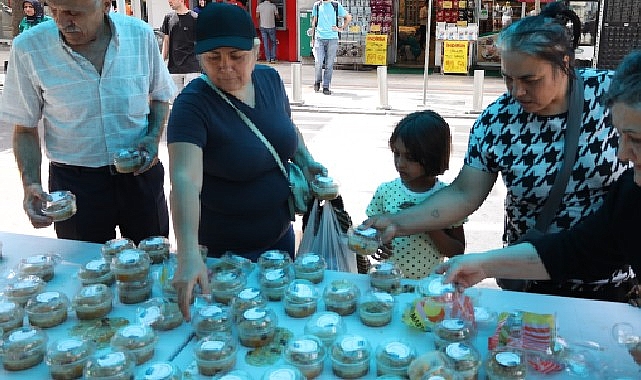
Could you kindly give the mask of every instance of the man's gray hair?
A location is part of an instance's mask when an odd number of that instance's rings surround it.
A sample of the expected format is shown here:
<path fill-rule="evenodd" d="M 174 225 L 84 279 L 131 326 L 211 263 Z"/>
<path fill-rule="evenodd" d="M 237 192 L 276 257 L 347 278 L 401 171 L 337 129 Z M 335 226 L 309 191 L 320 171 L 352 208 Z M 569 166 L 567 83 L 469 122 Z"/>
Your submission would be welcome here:
<path fill-rule="evenodd" d="M 641 110 L 641 50 L 636 50 L 629 53 L 620 63 L 615 72 L 605 99 L 606 104 L 611 106 L 615 103 L 623 103 L 636 109 Z"/>

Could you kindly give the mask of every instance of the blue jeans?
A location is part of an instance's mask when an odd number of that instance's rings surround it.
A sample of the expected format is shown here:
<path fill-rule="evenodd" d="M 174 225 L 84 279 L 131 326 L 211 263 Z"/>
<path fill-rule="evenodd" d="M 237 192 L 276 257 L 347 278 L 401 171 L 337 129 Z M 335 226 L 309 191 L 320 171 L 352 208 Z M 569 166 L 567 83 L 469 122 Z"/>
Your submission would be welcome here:
<path fill-rule="evenodd" d="M 315 83 L 322 83 L 322 89 L 328 88 L 329 89 L 331 82 L 333 70 L 333 66 L 336 59 L 338 44 L 338 39 L 316 39 L 314 45 L 315 69 Z M 325 72 L 323 76 L 323 63 L 325 63 Z"/>
<path fill-rule="evenodd" d="M 260 29 L 263 43 L 266 60 L 269 61 L 276 60 L 276 28 L 265 28 L 261 27 Z"/>

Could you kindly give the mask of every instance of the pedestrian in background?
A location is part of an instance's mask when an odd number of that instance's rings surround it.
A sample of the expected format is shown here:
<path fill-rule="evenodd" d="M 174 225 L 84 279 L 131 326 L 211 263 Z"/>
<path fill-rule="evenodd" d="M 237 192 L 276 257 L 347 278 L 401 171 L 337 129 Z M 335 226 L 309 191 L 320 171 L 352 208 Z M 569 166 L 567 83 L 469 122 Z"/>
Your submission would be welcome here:
<path fill-rule="evenodd" d="M 23 11 L 25 15 L 21 21 L 19 25 L 19 32 L 21 33 L 38 24 L 45 21 L 51 20 L 52 18 L 44 14 L 44 9 L 41 3 L 37 0 L 29 0 L 23 2 Z"/>
<path fill-rule="evenodd" d="M 341 4 L 336 1 L 330 0 L 315 1 L 312 11 L 312 19 L 314 44 L 313 49 L 315 64 L 315 76 L 314 91 L 319 92 L 322 84 L 323 95 L 331 95 L 330 87 L 331 83 L 334 63 L 337 53 L 339 37 L 339 31 L 345 31 L 352 17 L 344 8 Z M 343 20 L 342 25 L 339 26 L 339 19 Z M 323 66 L 326 68 L 323 74 Z"/>
<path fill-rule="evenodd" d="M 449 167 L 451 140 L 450 128 L 446 121 L 435 111 L 419 111 L 407 115 L 398 123 L 389 140 L 389 145 L 393 153 L 395 166 L 400 178 L 380 184 L 365 212 L 369 216 L 387 213 L 393 214 L 420 203 L 447 185 L 438 179 Z M 396 238 L 391 241 L 391 251 L 382 253 L 398 265 L 406 278 L 419 279 L 428 276 L 436 265 L 442 262 L 444 258 L 463 253 L 465 248 L 465 238 L 462 220 L 444 229 L 425 232 Z"/>
<path fill-rule="evenodd" d="M 193 11 L 197 13 L 199 13 L 209 2 L 205 0 L 198 0 L 198 4 L 194 7 Z"/>
<path fill-rule="evenodd" d="M 294 257 L 295 238 L 289 205 L 290 190 L 289 181 L 279 164 L 288 171 L 290 159 L 299 165 L 310 179 L 327 170 L 315 161 L 307 149 L 302 136 L 291 120 L 291 111 L 284 85 L 277 71 L 266 65 L 256 65 L 260 44 L 252 18 L 244 9 L 227 3 L 211 3 L 199 14 L 196 32 L 196 50 L 205 74 L 190 83 L 176 99 L 169 118 L 167 137 L 170 162 L 170 179 L 172 187 L 170 198 L 178 255 L 178 266 L 173 282 L 178 293 L 183 314 L 189 320 L 189 302 L 195 284 L 199 283 L 202 289 L 207 289 L 207 269 L 200 254 L 199 245 L 207 246 L 209 257 L 219 257 L 229 251 L 255 261 L 265 250 L 282 250 Z"/>
<path fill-rule="evenodd" d="M 162 46 L 162 58 L 166 60 L 169 71 L 176 85 L 178 94 L 185 86 L 185 85 L 198 76 L 201 70 L 198 61 L 194 52 L 195 36 L 195 27 L 198 14 L 188 9 L 182 0 L 167 0 L 172 10 L 164 18 L 161 30 L 164 34 Z"/>
<path fill-rule="evenodd" d="M 371 218 L 366 223 L 384 231 L 383 240 L 419 232 L 445 228 L 473 213 L 487 197 L 500 173 L 506 186 L 504 245 L 513 244 L 534 227 L 564 160 L 570 160 L 571 173 L 559 205 L 546 232 L 552 233 L 570 228 L 598 209 L 611 186 L 628 166 L 617 159 L 617 134 L 611 123 L 609 111 L 601 102 L 609 87 L 612 73 L 605 70 L 584 69 L 576 71 L 574 67 L 574 53 L 580 37 L 580 22 L 576 14 L 559 1 L 546 6 L 538 16 L 529 16 L 515 22 L 501 32 L 498 43 L 501 56 L 501 68 L 508 91 L 487 107 L 477 119 L 470 133 L 467 152 L 462 169 L 451 185 L 441 190 L 419 205 L 392 215 L 382 215 Z M 538 281 L 517 287 L 499 282 L 504 288 L 571 297 L 619 300 L 623 292 L 609 280 L 602 286 L 583 286 L 572 282 L 554 283 Z M 576 157 L 564 157 L 565 137 L 570 112 L 577 114 L 578 145 Z M 578 76 L 583 80 L 583 103 L 570 110 L 570 98 Z"/>
<path fill-rule="evenodd" d="M 259 21 L 260 28 L 265 56 L 267 62 L 274 63 L 276 59 L 277 38 L 276 37 L 276 19 L 279 19 L 279 13 L 277 7 L 269 0 L 264 0 L 256 7 L 256 15 Z"/>
<path fill-rule="evenodd" d="M 52 218 L 42 214 L 42 206 L 48 195 L 43 190 L 41 174 L 42 156 L 38 124 L 42 120 L 44 149 L 49 160 L 49 191 L 66 190 L 76 195 L 77 213 L 69 219 L 54 224 L 58 238 L 103 243 L 116 237 L 116 225 L 122 236 L 138 242 L 147 237 L 159 235 L 169 236 L 169 220 L 164 188 L 164 169 L 157 156 L 159 144 L 174 91 L 174 85 L 161 57 L 152 28 L 141 20 L 111 11 L 111 0 L 49 0 L 54 21 L 40 24 L 36 33 L 23 33 L 14 39 L 10 54 L 11 60 L 0 104 L 0 122 L 14 126 L 13 147 L 24 190 L 24 208 L 33 226 L 41 229 L 52 224 Z M 114 154 L 120 149 L 136 148 L 148 158 L 136 172 L 126 174 L 116 173 L 112 166 Z"/>

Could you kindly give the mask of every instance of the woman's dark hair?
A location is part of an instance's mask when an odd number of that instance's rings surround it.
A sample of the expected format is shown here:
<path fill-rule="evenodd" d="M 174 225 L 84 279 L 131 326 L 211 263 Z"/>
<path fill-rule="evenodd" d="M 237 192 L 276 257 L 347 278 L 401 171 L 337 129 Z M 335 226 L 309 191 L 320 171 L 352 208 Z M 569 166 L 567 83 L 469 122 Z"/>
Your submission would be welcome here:
<path fill-rule="evenodd" d="M 442 174 L 449 168 L 449 164 L 451 144 L 451 136 L 448 123 L 437 113 L 430 110 L 413 112 L 407 115 L 398 123 L 389 140 L 390 149 L 394 150 L 394 144 L 398 138 L 402 141 L 412 159 L 419 163 L 424 168 L 426 176 L 436 176 Z"/>
<path fill-rule="evenodd" d="M 581 22 L 578 16 L 561 1 L 550 3 L 538 15 L 526 17 L 512 24 L 500 33 L 497 44 L 501 52 L 521 52 L 548 61 L 559 68 L 568 75 L 573 76 L 574 58 L 581 34 Z M 565 55 L 570 57 L 569 68 L 564 61 Z"/>
<path fill-rule="evenodd" d="M 636 109 L 641 109 L 641 50 L 633 51 L 623 58 L 615 72 L 608 90 L 605 96 L 605 101 L 608 106 L 612 106 L 615 103 L 622 103 L 627 105 Z"/>

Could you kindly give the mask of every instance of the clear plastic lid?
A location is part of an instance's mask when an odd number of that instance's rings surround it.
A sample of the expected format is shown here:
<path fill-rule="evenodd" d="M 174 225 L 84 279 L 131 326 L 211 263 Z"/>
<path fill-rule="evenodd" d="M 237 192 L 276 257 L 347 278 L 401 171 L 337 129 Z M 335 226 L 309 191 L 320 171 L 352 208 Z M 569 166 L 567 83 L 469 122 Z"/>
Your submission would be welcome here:
<path fill-rule="evenodd" d="M 79 271 L 79 277 L 84 278 L 100 277 L 111 272 L 110 262 L 103 258 L 99 258 L 90 261 L 83 266 Z"/>
<path fill-rule="evenodd" d="M 227 358 L 236 354 L 238 348 L 236 339 L 229 333 L 218 332 L 209 335 L 199 340 L 194 347 L 194 353 L 197 358 L 203 360 L 219 360 Z"/>
<path fill-rule="evenodd" d="M 315 271 L 322 270 L 326 269 L 327 265 L 325 259 L 320 255 L 316 253 L 312 252 L 306 252 L 297 256 L 295 260 L 294 265 L 296 271 L 310 272 Z"/>
<path fill-rule="evenodd" d="M 348 229 L 347 235 L 348 243 L 348 247 L 356 253 L 362 255 L 371 255 L 377 252 L 378 248 L 380 245 L 380 238 L 377 230 L 373 228 L 360 228 L 361 226 Z"/>
<path fill-rule="evenodd" d="M 116 378 L 129 379 L 133 377 L 133 372 L 135 365 L 135 357 L 128 351 L 113 350 L 113 351 L 90 357 L 86 364 L 84 372 L 84 377 L 87 379 L 95 379 Z"/>
<path fill-rule="evenodd" d="M 304 333 L 307 335 L 311 334 L 319 337 L 324 344 L 327 345 L 331 344 L 337 336 L 344 334 L 346 328 L 342 318 L 338 313 L 329 311 L 323 312 L 315 313 L 306 324 L 304 328 Z"/>
<path fill-rule="evenodd" d="M 123 327 L 117 330 L 111 341 L 112 347 L 120 347 L 130 349 L 134 349 L 155 344 L 156 340 L 156 335 L 151 327 L 137 324 L 139 325 L 131 325 Z"/>
<path fill-rule="evenodd" d="M 277 366 L 267 369 L 262 376 L 261 380 L 305 380 L 305 378 L 299 369 L 293 366 L 283 365 L 277 365 Z"/>
<path fill-rule="evenodd" d="M 169 251 L 170 245 L 169 240 L 163 236 L 154 236 L 141 240 L 137 248 L 146 251 L 165 250 Z"/>
<path fill-rule="evenodd" d="M 118 253 L 126 249 L 130 249 L 135 248 L 135 244 L 131 239 L 125 238 L 116 238 L 118 239 L 113 239 L 106 242 L 101 248 L 102 254 L 110 259 L 110 258 L 114 256 Z"/>
<path fill-rule="evenodd" d="M 57 291 L 48 291 L 39 293 L 31 297 L 28 302 L 26 308 L 27 313 L 44 313 L 69 308 L 69 299 L 65 294 Z"/>
<path fill-rule="evenodd" d="M 476 370 L 480 363 L 480 355 L 477 349 L 468 343 L 464 342 L 454 342 L 456 343 L 451 343 L 446 346 L 443 351 L 445 355 L 446 363 L 448 363 L 448 367 L 460 372 L 461 371 Z"/>
<path fill-rule="evenodd" d="M 286 269 L 280 268 L 268 268 L 261 272 L 259 276 L 259 281 L 261 288 L 268 287 L 279 287 L 284 286 L 292 281 L 293 277 L 291 272 Z"/>
<path fill-rule="evenodd" d="M 178 305 L 175 303 L 162 298 L 152 298 L 143 304 L 138 310 L 137 314 L 138 322 L 143 325 L 147 325 L 157 329 L 164 330 L 170 327 L 176 327 L 182 323 L 183 317 Z"/>
<path fill-rule="evenodd" d="M 46 281 L 52 277 L 55 264 L 60 261 L 60 257 L 58 255 L 46 254 L 37 254 L 21 259 L 18 268 L 20 276 L 36 275 L 42 278 Z M 48 274 L 50 278 L 43 278 L 47 276 Z"/>
<path fill-rule="evenodd" d="M 148 365 L 143 369 L 142 374 L 142 380 L 179 380 L 183 378 L 182 373 L 178 367 L 174 364 L 167 362 L 155 362 Z"/>
<path fill-rule="evenodd" d="M 439 322 L 434 329 L 434 334 L 441 339 L 448 342 L 457 342 L 472 339 L 473 331 L 471 324 L 463 319 L 455 318 L 448 318 Z"/>
<path fill-rule="evenodd" d="M 487 363 L 487 371 L 489 375 L 500 377 L 506 379 L 525 379 L 527 372 L 527 366 L 526 357 L 524 352 L 515 348 L 501 347 L 489 353 Z"/>
<path fill-rule="evenodd" d="M 296 365 L 307 365 L 319 362 L 322 362 L 325 357 L 325 345 L 317 336 L 309 334 L 311 335 L 302 335 L 289 340 L 285 348 L 284 355 L 285 359 L 289 364 Z"/>
<path fill-rule="evenodd" d="M 298 279 L 293 281 L 289 284 L 285 290 L 285 298 L 289 301 L 295 303 L 306 303 L 313 302 L 317 301 L 319 297 L 318 292 L 316 288 L 310 281 Z"/>
<path fill-rule="evenodd" d="M 95 343 L 89 340 L 86 340 L 74 338 L 62 338 L 51 343 L 47 349 L 46 360 L 47 364 L 52 365 L 62 365 L 74 363 L 87 358 L 93 354 L 96 348 Z"/>
<path fill-rule="evenodd" d="M 332 345 L 331 352 L 332 358 L 338 361 L 351 363 L 369 360 L 371 353 L 371 346 L 368 340 L 364 337 L 360 335 L 348 334 L 338 337 Z"/>
<path fill-rule="evenodd" d="M 212 377 L 212 380 L 254 380 L 252 376 L 247 372 L 243 370 L 232 370 L 223 372 L 217 374 Z"/>
<path fill-rule="evenodd" d="M 145 251 L 138 249 L 133 248 L 129 249 L 126 249 L 118 253 L 112 261 L 112 265 L 113 271 L 117 274 L 124 271 L 129 271 L 131 270 L 148 268 L 150 264 L 150 260 L 148 255 Z"/>
<path fill-rule="evenodd" d="M 453 284 L 444 284 L 443 281 L 444 275 L 430 274 L 429 276 L 420 280 L 416 289 L 420 296 L 427 297 L 438 297 L 448 295 L 452 295 L 455 290 Z"/>
<path fill-rule="evenodd" d="M 111 302 L 113 296 L 110 288 L 103 284 L 93 284 L 84 286 L 80 289 L 74 297 L 72 302 L 74 307 L 81 306 L 86 306 L 102 304 L 106 302 Z"/>
<path fill-rule="evenodd" d="M 121 149 L 114 153 L 113 160 L 114 165 L 117 171 L 123 173 L 127 173 L 132 172 L 138 169 L 145 161 L 147 156 L 146 152 L 137 149 L 131 148 Z"/>
<path fill-rule="evenodd" d="M 245 310 L 240 318 L 240 323 L 242 327 L 247 328 L 255 327 L 276 326 L 277 324 L 277 319 L 276 315 L 273 310 L 269 308 L 253 307 Z"/>
<path fill-rule="evenodd" d="M 250 288 L 252 287 L 241 290 L 232 300 L 231 303 L 231 309 L 234 316 L 235 320 L 238 320 L 244 311 L 250 308 L 255 307 L 263 307 L 267 306 L 267 301 L 258 288 Z"/>
<path fill-rule="evenodd" d="M 247 276 L 252 272 L 254 265 L 250 260 L 246 258 L 239 255 L 228 252 L 216 259 L 213 259 L 213 263 L 210 267 L 211 272 L 214 273 L 219 271 L 230 270 L 237 270 L 241 272 L 246 276 Z"/>
<path fill-rule="evenodd" d="M 41 350 L 44 354 L 47 340 L 47 335 L 44 331 L 37 327 L 31 326 L 23 326 L 4 335 L 3 350 L 3 354 L 13 357 L 18 357 L 24 354 L 32 352 L 35 350 Z"/>
<path fill-rule="evenodd" d="M 392 338 L 390 339 L 386 339 L 379 344 L 376 349 L 376 362 L 389 367 L 408 367 L 413 360 L 417 357 L 416 349 L 408 342 L 402 339 L 396 339 Z"/>
<path fill-rule="evenodd" d="M 360 295 L 360 291 L 358 287 L 352 282 L 348 280 L 334 280 L 324 288 L 323 297 L 325 301 L 339 302 L 344 301 L 356 301 Z"/>
<path fill-rule="evenodd" d="M 69 191 L 55 191 L 48 194 L 46 202 L 44 202 L 42 212 L 43 214 L 52 218 L 54 222 L 62 221 L 68 219 L 76 213 L 76 196 Z"/>
<path fill-rule="evenodd" d="M 339 185 L 332 177 L 324 176 L 316 176 L 314 180 L 310 183 L 312 191 L 317 198 L 323 200 L 329 200 L 333 199 L 337 197 L 339 193 Z"/>
<path fill-rule="evenodd" d="M 38 276 L 31 275 L 29 276 L 19 277 L 9 282 L 5 288 L 5 295 L 9 301 L 15 302 L 23 306 L 25 305 L 30 297 L 42 291 L 45 287 L 45 282 Z"/>
<path fill-rule="evenodd" d="M 23 315 L 23 311 L 19 304 L 4 298 L 0 298 L 0 327 L 1 323 L 13 320 L 22 316 Z"/>
<path fill-rule="evenodd" d="M 223 291 L 228 290 L 233 288 L 244 287 L 246 282 L 246 278 L 243 272 L 234 270 L 224 270 L 222 271 L 214 272 L 211 278 L 210 282 L 212 290 L 219 291 Z"/>
<path fill-rule="evenodd" d="M 264 252 L 259 256 L 258 261 L 259 268 L 263 271 L 267 269 L 274 268 L 285 268 L 289 266 L 292 262 L 291 258 L 288 252 L 284 251 L 276 250 L 269 250 Z"/>

